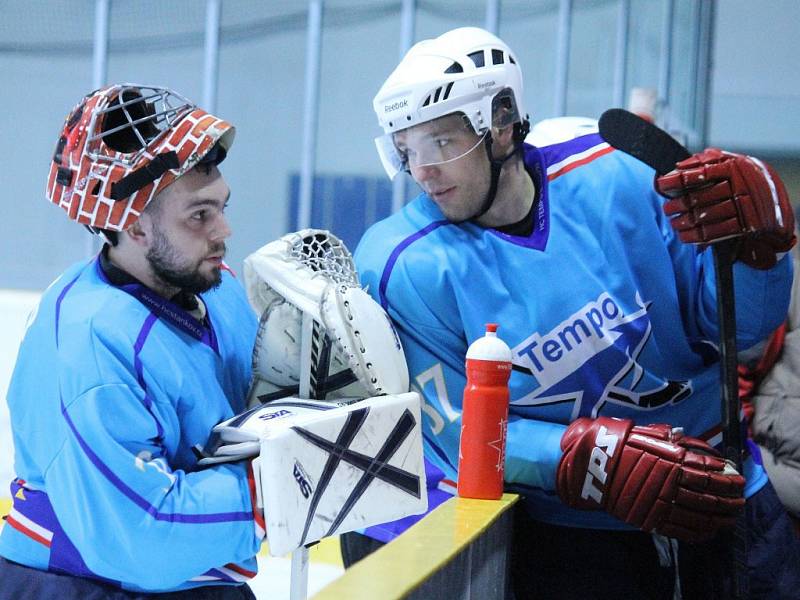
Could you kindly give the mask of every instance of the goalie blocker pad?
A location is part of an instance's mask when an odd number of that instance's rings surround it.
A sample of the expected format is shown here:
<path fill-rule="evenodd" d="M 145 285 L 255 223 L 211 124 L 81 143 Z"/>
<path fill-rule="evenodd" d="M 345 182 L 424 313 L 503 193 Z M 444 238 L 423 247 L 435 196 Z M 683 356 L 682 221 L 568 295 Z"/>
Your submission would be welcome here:
<path fill-rule="evenodd" d="M 320 539 L 422 513 L 428 509 L 421 429 L 421 399 L 416 392 L 370 398 L 342 406 L 314 403 L 320 409 L 310 415 L 307 404 L 295 413 L 289 402 L 282 402 L 281 410 L 271 412 L 261 438 L 257 472 L 270 555 L 280 556 Z"/>

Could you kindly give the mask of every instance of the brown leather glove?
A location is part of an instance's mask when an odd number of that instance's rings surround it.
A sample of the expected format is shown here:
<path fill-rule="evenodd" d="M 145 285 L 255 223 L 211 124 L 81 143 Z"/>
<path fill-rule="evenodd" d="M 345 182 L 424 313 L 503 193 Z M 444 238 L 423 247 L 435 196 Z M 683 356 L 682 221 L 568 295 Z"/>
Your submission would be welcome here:
<path fill-rule="evenodd" d="M 632 420 L 601 417 L 596 419 L 580 418 L 571 424 L 562 437 L 561 446 L 564 452 L 557 469 L 557 492 L 562 501 L 571 507 L 589 510 L 603 510 L 637 528 L 692 542 L 711 539 L 719 529 L 733 527 L 737 516 L 744 506 L 744 478 L 708 444 L 696 438 L 683 436 L 682 432 L 666 424 L 635 426 Z"/>
<path fill-rule="evenodd" d="M 755 269 L 766 269 L 775 265 L 778 254 L 787 252 L 794 244 L 794 213 L 784 185 L 777 173 L 767 164 L 753 157 L 725 152 L 715 148 L 709 148 L 676 164 L 676 168 L 668 174 L 656 178 L 656 191 L 670 199 L 664 205 L 664 211 L 671 219 L 671 225 L 683 242 L 705 244 L 733 237 L 742 237 L 737 258 Z"/>

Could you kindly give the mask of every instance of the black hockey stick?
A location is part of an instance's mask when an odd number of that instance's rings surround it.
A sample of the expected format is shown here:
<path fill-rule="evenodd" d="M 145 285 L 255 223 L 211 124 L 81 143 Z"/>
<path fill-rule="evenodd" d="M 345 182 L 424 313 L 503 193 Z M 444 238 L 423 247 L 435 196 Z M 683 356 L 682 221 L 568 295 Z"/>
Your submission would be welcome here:
<path fill-rule="evenodd" d="M 716 278 L 717 307 L 719 323 L 721 381 L 722 385 L 721 404 L 724 456 L 735 464 L 739 473 L 743 473 L 742 466 L 743 445 L 738 388 L 735 305 L 733 271 L 738 242 L 734 239 L 713 243 L 712 247 Z M 602 138 L 613 147 L 633 156 L 654 169 L 660 176 L 674 169 L 676 163 L 690 156 L 689 151 L 667 133 L 651 123 L 628 111 L 621 109 L 610 109 L 603 113 L 599 120 L 599 132 Z M 743 598 L 747 596 L 746 576 L 746 533 L 743 516 L 737 521 L 733 559 L 734 565 L 734 598 Z"/>

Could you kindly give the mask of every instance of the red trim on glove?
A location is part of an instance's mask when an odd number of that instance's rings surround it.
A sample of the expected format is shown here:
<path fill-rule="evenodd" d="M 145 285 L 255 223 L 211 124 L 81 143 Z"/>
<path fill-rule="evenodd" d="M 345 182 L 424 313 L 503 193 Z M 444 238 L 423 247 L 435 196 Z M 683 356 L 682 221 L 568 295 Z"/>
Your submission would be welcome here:
<path fill-rule="evenodd" d="M 266 536 L 266 529 L 264 516 L 262 511 L 258 508 L 257 499 L 257 494 L 255 484 L 255 479 L 252 464 L 252 462 L 248 462 L 247 469 L 248 488 L 249 488 L 256 531 L 257 536 L 261 539 Z"/>

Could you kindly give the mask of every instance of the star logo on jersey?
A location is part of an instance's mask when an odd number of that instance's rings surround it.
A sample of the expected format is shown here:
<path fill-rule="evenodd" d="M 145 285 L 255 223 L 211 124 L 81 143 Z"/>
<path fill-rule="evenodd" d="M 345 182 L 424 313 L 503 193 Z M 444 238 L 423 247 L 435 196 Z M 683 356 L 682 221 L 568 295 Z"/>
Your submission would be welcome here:
<path fill-rule="evenodd" d="M 570 420 L 584 416 L 595 418 L 605 404 L 609 402 L 646 410 L 681 401 L 692 392 L 691 381 L 665 381 L 643 370 L 637 361 L 651 334 L 652 327 L 648 314 L 649 303 L 644 303 L 637 294 L 638 310 L 626 315 L 610 295 L 605 292 L 595 301 L 584 306 L 544 335 L 535 333 L 515 348 L 514 370 L 526 372 L 535 377 L 539 385 L 535 390 L 511 403 L 516 406 L 539 406 L 571 402 L 573 406 Z"/>

